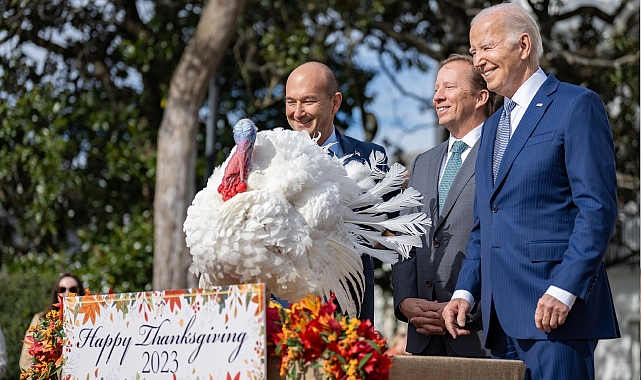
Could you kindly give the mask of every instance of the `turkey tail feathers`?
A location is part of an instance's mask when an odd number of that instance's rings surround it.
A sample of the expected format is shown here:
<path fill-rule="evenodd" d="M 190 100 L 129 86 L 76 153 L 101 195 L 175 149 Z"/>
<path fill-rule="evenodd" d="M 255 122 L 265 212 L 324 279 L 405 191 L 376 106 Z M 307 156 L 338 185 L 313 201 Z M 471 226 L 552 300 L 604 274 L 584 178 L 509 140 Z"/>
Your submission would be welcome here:
<path fill-rule="evenodd" d="M 354 254 L 351 248 L 334 239 L 327 239 L 328 253 L 331 255 L 330 266 L 323 269 L 323 279 L 324 277 L 323 292 L 328 299 L 330 298 L 330 292 L 334 292 L 337 300 L 342 309 L 352 316 L 356 315 L 356 305 L 350 294 L 349 290 L 350 286 L 355 289 L 358 305 L 362 305 L 365 285 L 362 262 L 359 256 Z"/>
<path fill-rule="evenodd" d="M 373 152 L 369 161 L 370 175 L 365 178 L 359 178 L 358 185 L 363 191 L 348 201 L 346 205 L 350 210 L 344 212 L 344 220 L 346 228 L 352 236 L 357 250 L 385 262 L 394 263 L 398 261 L 398 253 L 403 258 L 408 258 L 411 247 L 422 247 L 421 237 L 426 233 L 426 227 L 431 226 L 431 219 L 421 212 L 409 213 L 413 209 L 421 207 L 423 198 L 419 191 L 411 187 L 400 190 L 407 178 L 407 170 L 403 165 L 396 163 L 390 166 L 389 171 L 384 172 L 377 168 L 385 162 L 381 152 Z M 384 195 L 399 191 L 401 192 L 384 202 Z M 390 218 L 388 214 L 399 212 L 406 215 Z M 392 236 L 383 235 L 384 230 L 390 232 Z"/>

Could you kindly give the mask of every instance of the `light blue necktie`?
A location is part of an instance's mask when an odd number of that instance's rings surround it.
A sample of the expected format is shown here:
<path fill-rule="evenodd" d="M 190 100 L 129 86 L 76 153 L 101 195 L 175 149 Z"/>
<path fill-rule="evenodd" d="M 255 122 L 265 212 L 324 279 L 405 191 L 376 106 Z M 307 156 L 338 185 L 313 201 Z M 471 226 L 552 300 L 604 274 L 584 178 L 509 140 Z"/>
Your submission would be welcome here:
<path fill-rule="evenodd" d="M 493 182 L 495 182 L 503 155 L 510 138 L 511 129 L 510 114 L 516 105 L 514 101 L 506 97 L 505 99 L 503 111 L 499 120 L 496 137 L 495 140 L 493 158 Z"/>
<path fill-rule="evenodd" d="M 439 188 L 439 214 L 441 213 L 446 197 L 453 182 L 462 163 L 461 154 L 469 147 L 466 143 L 460 140 L 453 143 L 452 148 L 452 152 L 446 164 Z"/>

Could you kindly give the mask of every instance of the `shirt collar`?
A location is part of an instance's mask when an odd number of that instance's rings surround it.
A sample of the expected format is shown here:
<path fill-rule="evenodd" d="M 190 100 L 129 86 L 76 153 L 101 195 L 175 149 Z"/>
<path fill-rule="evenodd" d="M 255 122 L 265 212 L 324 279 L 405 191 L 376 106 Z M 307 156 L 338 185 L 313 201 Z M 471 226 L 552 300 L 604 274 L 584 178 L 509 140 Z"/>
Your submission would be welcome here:
<path fill-rule="evenodd" d="M 520 107 L 524 109 L 527 109 L 530 103 L 541 86 L 545 81 L 547 77 L 543 70 L 539 67 L 537 71 L 524 82 L 517 90 L 511 99 Z"/>
<path fill-rule="evenodd" d="M 478 126 L 469 132 L 459 140 L 461 140 L 466 143 L 466 145 L 470 148 L 474 146 L 480 137 L 481 135 L 483 123 Z M 451 150 L 453 145 L 457 140 L 454 136 L 450 134 L 448 145 L 448 152 L 452 151 Z"/>
<path fill-rule="evenodd" d="M 329 150 L 333 152 L 336 156 L 340 157 L 340 146 L 336 133 L 334 125 L 332 128 L 332 133 L 322 145 L 323 147 L 329 145 Z"/>

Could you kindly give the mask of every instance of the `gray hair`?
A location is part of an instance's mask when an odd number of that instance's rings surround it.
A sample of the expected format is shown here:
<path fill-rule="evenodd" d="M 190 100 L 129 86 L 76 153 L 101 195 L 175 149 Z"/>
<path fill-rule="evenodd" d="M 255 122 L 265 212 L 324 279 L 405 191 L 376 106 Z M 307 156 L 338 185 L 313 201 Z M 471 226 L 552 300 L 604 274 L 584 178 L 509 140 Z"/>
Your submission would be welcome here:
<path fill-rule="evenodd" d="M 538 64 L 543 54 L 542 40 L 538 26 L 532 15 L 519 6 L 511 3 L 502 3 L 484 9 L 475 16 L 471 22 L 471 27 L 478 21 L 487 16 L 500 14 L 506 28 L 507 39 L 513 42 L 517 42 L 521 33 L 526 33 L 530 36 L 532 43 L 532 54 L 529 56 Z"/>

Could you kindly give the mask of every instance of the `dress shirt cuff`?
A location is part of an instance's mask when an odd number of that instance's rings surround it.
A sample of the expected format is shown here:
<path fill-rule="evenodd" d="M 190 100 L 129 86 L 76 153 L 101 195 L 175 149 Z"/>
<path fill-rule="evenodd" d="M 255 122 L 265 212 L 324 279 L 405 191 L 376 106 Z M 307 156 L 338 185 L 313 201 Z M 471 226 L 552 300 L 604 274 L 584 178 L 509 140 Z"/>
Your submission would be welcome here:
<path fill-rule="evenodd" d="M 567 291 L 562 289 L 555 286 L 550 286 L 545 294 L 548 294 L 552 296 L 563 303 L 571 309 L 577 297 L 577 296 Z"/>
<path fill-rule="evenodd" d="M 470 305 L 470 311 L 473 307 L 475 302 L 473 295 L 469 292 L 465 290 L 456 290 L 453 294 L 451 299 L 455 299 L 458 298 L 466 300 Z"/>

